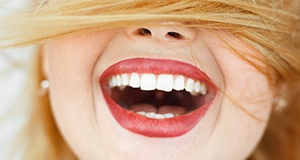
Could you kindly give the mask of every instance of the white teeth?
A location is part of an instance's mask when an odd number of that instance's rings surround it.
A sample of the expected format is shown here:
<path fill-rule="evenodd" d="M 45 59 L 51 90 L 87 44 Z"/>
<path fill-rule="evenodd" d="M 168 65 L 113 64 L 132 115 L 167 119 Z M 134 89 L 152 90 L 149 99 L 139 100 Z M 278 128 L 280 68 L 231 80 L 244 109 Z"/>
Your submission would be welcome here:
<path fill-rule="evenodd" d="M 130 77 L 130 81 L 129 85 L 133 88 L 139 88 L 140 86 L 140 79 L 138 74 L 136 73 L 132 73 Z"/>
<path fill-rule="evenodd" d="M 207 93 L 207 89 L 205 84 L 201 83 L 200 88 L 200 92 L 203 96 L 204 95 Z"/>
<path fill-rule="evenodd" d="M 157 83 L 156 87 L 159 91 L 160 90 L 168 92 L 172 91 L 173 87 L 174 79 L 173 81 L 173 76 L 171 75 L 166 74 L 162 74 L 160 75 L 159 75 L 157 79 Z"/>
<path fill-rule="evenodd" d="M 149 91 L 151 90 L 155 90 L 156 88 L 156 76 L 153 74 L 142 74 L 140 84 L 141 90 Z"/>
<path fill-rule="evenodd" d="M 139 111 L 140 112 L 136 112 L 137 114 L 153 119 L 164 119 L 171 118 L 175 117 L 175 115 L 171 113 L 161 114 L 157 114 L 153 112 L 149 112 Z"/>
<path fill-rule="evenodd" d="M 129 75 L 127 74 L 123 74 L 121 75 L 122 79 L 122 85 L 124 86 L 128 86 L 129 84 Z"/>
<path fill-rule="evenodd" d="M 168 114 L 164 114 L 165 118 L 173 118 L 174 116 L 174 114 L 170 113 L 166 113 Z"/>
<path fill-rule="evenodd" d="M 157 119 L 164 119 L 166 117 L 162 114 L 156 114 L 154 118 Z"/>
<path fill-rule="evenodd" d="M 200 92 L 200 86 L 201 88 L 200 84 L 201 85 L 199 81 L 196 81 L 194 84 L 193 92 L 190 93 L 193 95 L 198 95 Z"/>
<path fill-rule="evenodd" d="M 109 86 L 112 88 L 116 86 L 117 86 L 117 81 L 115 76 L 114 76 L 110 79 L 109 83 Z"/>
<path fill-rule="evenodd" d="M 135 112 L 140 115 L 145 116 L 145 113 L 147 112 L 142 111 L 138 112 Z"/>
<path fill-rule="evenodd" d="M 178 75 L 180 76 L 177 76 L 174 82 L 174 90 L 181 91 L 179 90 L 183 90 L 185 85 L 184 78 L 182 75 Z"/>
<path fill-rule="evenodd" d="M 178 91 L 185 90 L 193 95 L 197 95 L 201 94 L 203 95 L 207 94 L 207 88 L 205 84 L 199 81 L 195 81 L 194 79 L 188 78 L 185 77 L 181 75 L 161 74 L 158 75 L 146 73 L 143 74 L 133 73 L 131 74 L 125 74 L 115 75 L 111 77 L 108 83 L 110 88 L 119 87 L 120 89 L 124 89 L 127 85 L 133 88 L 139 88 L 144 91 L 159 90 L 167 92 L 174 90 Z"/>
<path fill-rule="evenodd" d="M 188 92 L 192 92 L 194 87 L 194 80 L 189 78 L 188 79 L 186 82 L 185 86 L 185 90 Z"/>
<path fill-rule="evenodd" d="M 120 75 L 118 75 L 116 76 L 117 86 L 121 86 L 122 84 L 122 79 Z"/>
<path fill-rule="evenodd" d="M 153 112 L 148 112 L 144 115 L 149 118 L 154 118 L 155 117 L 155 113 Z"/>
<path fill-rule="evenodd" d="M 200 82 L 198 81 L 197 80 L 194 84 L 194 86 L 193 91 L 197 93 L 200 92 Z"/>

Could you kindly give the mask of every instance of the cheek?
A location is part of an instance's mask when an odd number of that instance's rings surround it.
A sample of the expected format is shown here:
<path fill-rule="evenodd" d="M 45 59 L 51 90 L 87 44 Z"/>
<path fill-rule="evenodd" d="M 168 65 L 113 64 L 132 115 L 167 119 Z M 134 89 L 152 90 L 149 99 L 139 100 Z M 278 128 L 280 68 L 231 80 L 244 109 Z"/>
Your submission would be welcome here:
<path fill-rule="evenodd" d="M 217 141 L 211 144 L 216 144 L 230 148 L 235 151 L 235 154 L 230 153 L 224 148 L 220 149 L 219 152 L 235 159 L 235 157 L 241 157 L 245 158 L 245 155 L 249 155 L 255 147 L 264 133 L 270 114 L 272 107 L 273 94 L 266 77 L 253 67 L 228 50 L 221 47 L 223 43 L 217 40 L 217 38 L 207 42 L 217 62 L 224 77 L 225 88 L 221 91 L 224 93 L 225 97 L 222 103 L 222 107 L 219 114 L 219 118 L 214 131 L 212 141 Z M 244 46 L 240 46 L 241 42 L 237 42 L 228 40 L 229 44 L 240 44 L 238 45 L 234 45 L 236 48 L 241 49 L 245 52 L 255 54 L 250 51 L 246 50 Z M 218 148 L 218 145 L 213 147 Z"/>
<path fill-rule="evenodd" d="M 206 42 L 209 47 L 219 66 L 224 79 L 225 87 L 223 91 L 228 100 L 232 102 L 230 106 L 234 106 L 240 108 L 240 110 L 244 110 L 249 115 L 253 114 L 253 116 L 260 116 L 259 111 L 262 111 L 261 115 L 267 117 L 264 112 L 265 110 L 268 114 L 271 107 L 272 100 L 274 95 L 269 83 L 265 75 L 264 75 L 258 70 L 256 68 L 240 58 L 230 50 L 226 48 L 229 48 L 218 38 L 210 35 L 211 39 L 206 39 Z M 227 35 L 222 35 L 224 41 L 225 41 L 232 46 L 242 54 L 244 53 L 250 56 L 256 54 L 251 50 L 244 46 L 242 42 Z M 262 119 L 266 121 L 266 118 Z"/>
<path fill-rule="evenodd" d="M 231 102 L 236 110 L 236 107 L 245 112 L 251 117 L 256 117 L 264 121 L 268 119 L 269 112 L 271 108 L 273 96 L 272 90 L 266 77 L 260 72 L 255 68 L 239 58 L 235 55 L 225 50 L 221 56 L 218 56 L 217 60 L 221 67 L 222 72 L 224 76 L 225 82 L 225 92 L 226 96 Z"/>
<path fill-rule="evenodd" d="M 90 132 L 83 132 L 75 135 L 74 132 L 83 131 L 80 127 L 84 126 L 86 130 L 93 128 L 95 121 L 95 117 L 92 117 L 94 108 L 93 101 L 92 83 L 94 66 L 109 37 L 109 33 L 97 33 L 99 34 L 94 34 L 75 37 L 53 41 L 45 45 L 45 52 L 47 68 L 47 75 L 50 82 L 50 99 L 53 112 L 59 128 L 67 141 L 74 146 L 82 146 L 75 140 L 84 137 L 90 137 L 92 136 L 87 134 Z"/>
<path fill-rule="evenodd" d="M 96 61 L 98 56 L 96 51 L 91 48 L 87 47 L 92 45 L 83 44 L 85 43 L 81 41 L 85 37 L 74 37 L 72 38 L 64 39 L 51 42 L 45 45 L 45 52 L 47 57 L 48 69 L 48 78 L 51 84 L 51 88 L 50 89 L 52 102 L 54 107 L 60 106 L 61 101 L 66 101 L 67 98 L 70 103 L 77 98 L 81 99 L 86 98 L 81 96 L 86 96 L 91 93 L 91 78 L 93 67 Z M 80 46 L 88 46 L 84 48 Z M 63 107 L 69 106 L 68 104 Z M 87 98 L 90 99 L 91 97 Z"/>

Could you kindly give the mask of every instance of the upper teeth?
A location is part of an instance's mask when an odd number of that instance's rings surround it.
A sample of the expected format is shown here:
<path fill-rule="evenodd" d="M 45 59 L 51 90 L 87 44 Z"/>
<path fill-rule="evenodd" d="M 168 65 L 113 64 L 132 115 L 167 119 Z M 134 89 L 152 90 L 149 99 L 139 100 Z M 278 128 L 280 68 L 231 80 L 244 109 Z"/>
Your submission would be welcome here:
<path fill-rule="evenodd" d="M 161 74 L 158 75 L 146 73 L 142 74 L 136 73 L 133 73 L 129 74 L 125 74 L 115 75 L 111 77 L 109 81 L 109 85 L 111 88 L 118 87 L 130 86 L 133 88 L 140 88 L 140 89 L 145 91 L 158 90 L 169 92 L 173 90 L 179 91 L 184 90 L 194 95 L 200 94 L 204 95 L 207 93 L 207 89 L 205 84 L 197 80 L 191 79 L 192 78 L 187 78 L 181 75 Z"/>

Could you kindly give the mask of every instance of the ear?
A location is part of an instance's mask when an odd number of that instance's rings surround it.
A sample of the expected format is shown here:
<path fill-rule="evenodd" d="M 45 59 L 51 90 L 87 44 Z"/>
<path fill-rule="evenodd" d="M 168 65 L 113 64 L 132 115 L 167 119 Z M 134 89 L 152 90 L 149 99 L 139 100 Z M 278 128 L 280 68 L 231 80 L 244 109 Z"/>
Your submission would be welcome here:
<path fill-rule="evenodd" d="M 42 63 L 41 65 L 43 74 L 46 80 L 47 78 L 48 80 L 49 70 L 49 52 L 48 54 L 46 47 L 47 49 L 47 44 L 44 44 L 41 48 L 41 63 Z"/>
<path fill-rule="evenodd" d="M 278 92 L 279 92 L 275 97 L 273 102 L 274 102 L 275 111 L 280 112 L 285 109 L 288 104 L 287 100 L 287 96 L 286 94 L 288 89 L 287 88 L 287 84 L 282 82 L 281 86 L 280 84 L 279 87 Z"/>

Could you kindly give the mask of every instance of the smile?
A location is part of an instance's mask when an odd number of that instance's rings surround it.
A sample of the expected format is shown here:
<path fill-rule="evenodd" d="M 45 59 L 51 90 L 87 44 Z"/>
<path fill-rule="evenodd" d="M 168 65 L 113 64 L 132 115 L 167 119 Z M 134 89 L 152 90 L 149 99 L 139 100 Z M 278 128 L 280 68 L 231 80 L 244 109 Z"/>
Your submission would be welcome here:
<path fill-rule="evenodd" d="M 210 80 L 206 74 L 196 67 L 184 62 L 162 59 L 135 58 L 121 61 L 114 64 L 107 69 L 102 75 L 99 80 L 104 98 L 115 120 L 124 128 L 134 133 L 149 137 L 175 137 L 180 136 L 190 131 L 205 115 L 215 97 L 217 90 L 215 86 Z"/>

